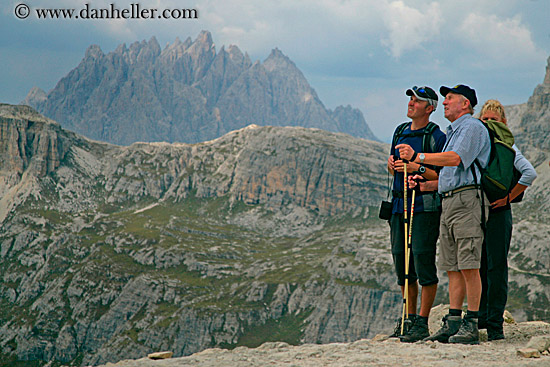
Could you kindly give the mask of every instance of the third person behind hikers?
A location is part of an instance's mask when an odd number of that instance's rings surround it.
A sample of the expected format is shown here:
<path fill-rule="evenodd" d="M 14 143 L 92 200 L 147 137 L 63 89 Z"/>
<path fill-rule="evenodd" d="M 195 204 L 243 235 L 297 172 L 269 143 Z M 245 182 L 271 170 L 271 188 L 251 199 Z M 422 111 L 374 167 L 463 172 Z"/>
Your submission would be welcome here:
<path fill-rule="evenodd" d="M 503 324 L 504 320 L 503 316 L 507 300 L 508 288 L 508 265 L 507 258 L 510 247 L 513 223 L 510 203 L 516 201 L 533 182 L 537 176 L 536 172 L 531 164 L 523 155 L 514 143 L 513 147 L 516 152 L 514 166 L 519 176 L 516 184 L 507 196 L 492 203 L 490 208 L 482 254 L 480 273 L 482 282 L 482 289 L 478 328 L 487 329 L 488 341 L 504 339 Z M 504 107 L 498 100 L 488 100 L 483 106 L 480 113 L 480 119 L 484 121 L 491 120 L 507 124 Z"/>

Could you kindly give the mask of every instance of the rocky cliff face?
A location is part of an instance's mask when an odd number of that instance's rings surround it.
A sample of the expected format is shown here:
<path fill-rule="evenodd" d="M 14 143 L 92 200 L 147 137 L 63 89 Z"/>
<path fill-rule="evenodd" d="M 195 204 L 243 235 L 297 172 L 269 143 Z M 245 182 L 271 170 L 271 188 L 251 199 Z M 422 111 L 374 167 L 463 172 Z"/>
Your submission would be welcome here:
<path fill-rule="evenodd" d="M 45 115 L 61 123 L 63 127 L 94 139 L 125 145 L 138 141 L 157 141 L 193 143 L 212 139 L 250 124 L 278 126 L 292 126 L 315 127 L 334 132 L 344 132 L 357 137 L 376 140 L 359 110 L 348 108 L 348 112 L 335 114 L 327 110 L 296 65 L 276 48 L 263 63 L 253 62 L 235 46 L 223 47 L 217 53 L 210 33 L 203 31 L 196 40 L 176 41 L 162 50 L 154 37 L 148 42 L 135 42 L 128 48 L 124 44 L 106 56 L 98 46 L 90 46 L 80 64 L 65 77 L 48 94 L 34 87 L 23 103 L 32 106 Z"/>
<path fill-rule="evenodd" d="M 550 138 L 547 133 L 550 119 L 550 58 L 548 58 L 548 64 L 546 67 L 546 74 L 543 82 L 536 87 L 532 95 L 528 100 L 515 133 L 520 143 L 533 146 L 535 148 L 546 150 L 550 150 Z"/>
<path fill-rule="evenodd" d="M 380 226 L 371 210 L 384 194 L 386 145 L 314 129 L 252 126 L 200 144 L 139 143 L 125 148 L 96 142 L 67 131 L 27 107 L 2 105 L 0 111 L 2 165 L 0 170 L 1 214 L 0 249 L 1 359 L 7 361 L 55 361 L 74 364 L 90 364 L 140 356 L 146 352 L 168 346 L 181 356 L 213 346 L 232 346 L 262 342 L 269 331 L 278 330 L 277 337 L 294 343 L 350 340 L 373 335 L 386 327 L 399 311 L 401 301 L 388 274 L 391 259 L 386 250 L 386 226 Z"/>
<path fill-rule="evenodd" d="M 527 189 L 524 202 L 513 206 L 514 222 L 514 232 L 509 257 L 512 270 L 510 285 L 511 292 L 516 299 L 513 304 L 521 305 L 532 300 L 536 289 L 541 290 L 548 286 L 550 279 L 549 269 L 550 259 L 547 249 L 550 236 L 550 226 L 547 218 L 550 211 L 550 200 L 548 196 L 548 188 L 550 184 L 550 170 L 548 164 L 550 160 L 550 139 L 548 133 L 550 129 L 550 58 L 549 58 L 543 83 L 537 86 L 526 104 L 507 107 L 509 123 L 516 139 L 516 143 L 522 152 L 537 170 L 538 176 L 532 187 Z M 530 318 L 544 317 L 543 314 L 548 315 L 547 310 L 537 316 L 535 309 L 548 310 L 548 302 L 550 295 L 546 290 L 545 296 L 539 299 L 530 311 L 525 311 L 525 315 Z M 523 270 L 530 269 L 528 273 Z"/>

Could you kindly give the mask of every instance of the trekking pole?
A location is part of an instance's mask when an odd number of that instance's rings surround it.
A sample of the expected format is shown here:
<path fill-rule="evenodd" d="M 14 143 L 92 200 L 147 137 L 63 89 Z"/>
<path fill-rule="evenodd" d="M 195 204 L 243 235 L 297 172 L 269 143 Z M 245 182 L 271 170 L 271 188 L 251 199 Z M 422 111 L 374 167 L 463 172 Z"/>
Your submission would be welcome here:
<path fill-rule="evenodd" d="M 405 279 L 403 305 L 402 317 L 401 328 L 401 335 L 404 335 L 404 323 L 406 318 L 408 318 L 408 256 L 408 221 L 407 194 L 408 188 L 407 165 L 407 161 L 403 159 L 404 167 L 404 191 L 403 195 L 404 199 L 404 234 L 405 266 Z"/>
<path fill-rule="evenodd" d="M 412 248 L 412 240 L 411 242 L 412 234 L 412 230 L 413 220 L 415 201 L 415 195 L 417 191 L 421 191 L 420 190 L 419 182 L 425 182 L 428 180 L 424 179 L 414 179 L 414 180 L 417 184 L 413 190 L 412 197 L 411 211 L 410 215 L 409 224 L 409 231 L 408 235 L 409 237 L 408 244 L 409 254 Z M 407 274 L 408 273 L 408 269 L 406 269 Z"/>
<path fill-rule="evenodd" d="M 409 227 L 408 238 L 406 255 L 405 268 L 405 274 L 407 280 L 408 278 L 410 262 L 410 256 L 412 249 L 412 234 L 413 218 L 414 214 L 415 200 L 416 188 L 414 188 L 412 193 L 411 214 L 410 212 Z"/>

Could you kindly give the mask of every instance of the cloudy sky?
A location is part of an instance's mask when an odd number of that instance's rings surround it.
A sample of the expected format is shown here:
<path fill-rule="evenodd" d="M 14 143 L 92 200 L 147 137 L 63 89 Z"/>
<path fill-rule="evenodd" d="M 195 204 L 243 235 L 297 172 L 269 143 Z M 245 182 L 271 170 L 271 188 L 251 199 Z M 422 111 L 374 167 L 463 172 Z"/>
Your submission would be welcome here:
<path fill-rule="evenodd" d="M 277 47 L 294 61 L 328 108 L 349 104 L 361 110 L 374 133 L 381 139 L 388 140 L 397 124 L 406 119 L 406 89 L 414 85 L 428 85 L 438 90 L 441 85 L 467 84 L 476 89 L 480 103 L 490 98 L 498 98 L 506 105 L 526 102 L 536 85 L 542 82 L 550 51 L 550 1 L 546 0 L 286 0 L 269 1 L 259 0 L 140 0 L 129 1 L 77 0 L 2 0 L 0 10 L 0 103 L 19 103 L 34 85 L 48 91 L 81 61 L 89 45 L 98 44 L 105 54 L 112 51 L 120 44 L 148 40 L 154 35 L 163 47 L 177 39 L 196 38 L 201 30 L 211 31 L 217 49 L 233 44 L 249 54 L 252 60 L 265 60 L 273 48 Z M 110 8 L 112 4 L 121 10 L 138 3 L 141 8 L 158 9 L 158 14 L 165 9 L 197 9 L 199 19 L 39 19 L 36 9 L 51 8 L 83 9 L 89 4 L 89 9 Z M 442 108 L 438 108 L 432 119 L 444 127 L 447 123 L 443 116 Z"/>

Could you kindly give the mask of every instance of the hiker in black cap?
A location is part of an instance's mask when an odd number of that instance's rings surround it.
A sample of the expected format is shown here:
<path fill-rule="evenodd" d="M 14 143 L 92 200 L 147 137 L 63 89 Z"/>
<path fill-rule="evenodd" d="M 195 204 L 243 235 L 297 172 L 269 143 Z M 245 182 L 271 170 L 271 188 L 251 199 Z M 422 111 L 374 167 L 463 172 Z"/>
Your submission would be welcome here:
<path fill-rule="evenodd" d="M 438 267 L 449 275 L 449 290 L 450 310 L 443 320 L 443 327 L 433 335 L 423 340 L 436 340 L 442 342 L 473 344 L 479 344 L 478 315 L 481 292 L 481 280 L 479 271 L 481 258 L 481 252 L 484 235 L 481 225 L 481 195 L 486 195 L 477 187 L 472 170 L 476 170 L 476 177 L 481 177 L 481 173 L 474 163 L 476 159 L 482 168 L 487 167 L 491 146 L 488 131 L 478 119 L 473 118 L 473 108 L 477 103 L 477 98 L 474 90 L 464 85 L 458 85 L 452 88 L 441 86 L 440 93 L 445 97 L 444 106 L 444 115 L 451 123 L 447 129 L 447 143 L 442 153 L 426 153 L 422 156 L 417 154 L 411 146 L 403 144 L 397 146 L 401 156 L 414 162 L 425 163 L 443 167 L 439 173 L 438 190 L 442 198 L 442 210 L 440 226 L 440 251 Z M 467 295 L 468 307 L 464 319 L 461 318 L 463 303 Z"/>
<path fill-rule="evenodd" d="M 429 336 L 428 318 L 437 290 L 438 279 L 435 261 L 440 212 L 438 196 L 436 191 L 417 196 L 415 200 L 413 227 L 411 237 L 412 248 L 408 273 L 408 292 L 409 298 L 407 316 L 403 329 L 405 334 L 401 336 L 401 317 L 398 321 L 393 336 L 399 336 L 402 342 L 415 342 Z M 404 295 L 405 289 L 405 249 L 404 242 L 407 237 L 404 228 L 404 164 L 395 148 L 397 144 L 409 144 L 419 152 L 441 152 L 446 140 L 445 135 L 435 123 L 429 121 L 430 114 L 437 108 L 438 97 L 435 91 L 428 87 L 415 87 L 405 91 L 410 98 L 406 115 L 412 120 L 398 126 L 394 133 L 388 165 L 389 172 L 394 175 L 393 186 L 392 215 L 390 220 L 392 253 L 397 279 Z M 416 163 L 408 163 L 407 173 L 415 172 L 430 180 L 437 179 L 435 167 Z M 420 311 L 417 316 L 418 282 L 422 287 Z M 411 197 L 409 193 L 407 206 L 411 208 Z"/>

